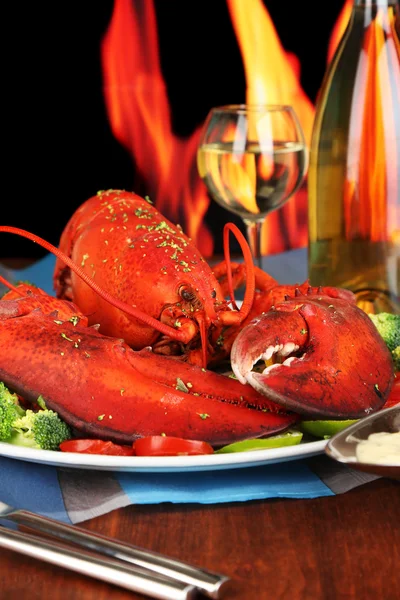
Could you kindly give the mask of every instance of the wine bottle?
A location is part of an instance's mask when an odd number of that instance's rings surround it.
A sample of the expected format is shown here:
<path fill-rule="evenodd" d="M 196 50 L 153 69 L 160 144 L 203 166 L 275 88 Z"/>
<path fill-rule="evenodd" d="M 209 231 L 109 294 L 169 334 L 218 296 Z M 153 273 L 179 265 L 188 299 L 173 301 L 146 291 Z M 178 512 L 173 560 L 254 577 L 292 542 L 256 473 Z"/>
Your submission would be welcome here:
<path fill-rule="evenodd" d="M 318 95 L 310 149 L 310 161 L 308 177 L 308 200 L 309 238 L 308 255 L 309 277 L 312 285 L 331 285 L 348 288 L 355 293 L 358 305 L 368 312 L 387 312 L 400 313 L 400 30 L 400 12 L 398 0 L 355 0 L 347 28 L 327 69 Z"/>

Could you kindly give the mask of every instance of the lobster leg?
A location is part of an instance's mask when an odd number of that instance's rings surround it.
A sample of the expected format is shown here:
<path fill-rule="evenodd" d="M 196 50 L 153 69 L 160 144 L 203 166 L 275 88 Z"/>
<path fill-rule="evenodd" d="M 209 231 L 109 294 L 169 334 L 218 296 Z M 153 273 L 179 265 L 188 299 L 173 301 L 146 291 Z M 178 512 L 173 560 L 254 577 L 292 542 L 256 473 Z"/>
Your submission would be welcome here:
<path fill-rule="evenodd" d="M 157 380 L 158 361 L 154 360 L 151 375 L 144 374 L 137 368 L 138 354 L 120 339 L 103 336 L 95 329 L 81 326 L 78 319 L 71 321 L 60 321 L 56 314 L 46 315 L 39 309 L 17 318 L 5 318 L 9 312 L 7 300 L 0 303 L 0 327 L 2 343 L 0 347 L 0 379 L 11 389 L 34 403 L 41 394 L 48 408 L 56 411 L 79 435 L 96 437 L 122 443 L 130 443 L 143 436 L 161 434 L 203 440 L 217 446 L 239 440 L 269 435 L 282 431 L 297 420 L 298 416 L 252 410 L 239 402 L 244 388 L 239 384 L 238 406 L 219 401 L 224 394 L 211 394 L 213 385 L 222 390 L 227 378 L 212 374 L 212 383 L 205 394 L 201 388 L 202 382 L 206 382 L 210 373 L 198 368 L 187 374 L 186 383 L 193 380 L 193 388 L 182 389 L 175 379 L 172 385 Z M 163 358 L 169 362 L 171 373 L 180 372 L 181 363 L 173 359 Z"/>
<path fill-rule="evenodd" d="M 0 319 L 5 319 L 24 315 L 29 313 L 36 308 L 39 308 L 46 314 L 56 311 L 58 319 L 66 320 L 79 318 L 81 325 L 87 325 L 88 321 L 85 315 L 79 309 L 76 305 L 69 301 L 61 300 L 49 295 L 41 289 L 29 284 L 22 283 L 6 293 L 1 299 Z"/>
<path fill-rule="evenodd" d="M 243 263 L 231 262 L 228 270 L 226 261 L 222 261 L 213 267 L 213 272 L 218 281 L 225 296 L 228 296 L 231 292 L 228 277 L 228 271 L 231 271 L 232 279 L 232 289 L 235 290 L 245 285 L 247 277 L 246 265 Z M 258 267 L 254 266 L 255 280 L 255 286 L 256 290 L 261 290 L 265 292 L 280 284 L 275 279 L 267 273 Z"/>

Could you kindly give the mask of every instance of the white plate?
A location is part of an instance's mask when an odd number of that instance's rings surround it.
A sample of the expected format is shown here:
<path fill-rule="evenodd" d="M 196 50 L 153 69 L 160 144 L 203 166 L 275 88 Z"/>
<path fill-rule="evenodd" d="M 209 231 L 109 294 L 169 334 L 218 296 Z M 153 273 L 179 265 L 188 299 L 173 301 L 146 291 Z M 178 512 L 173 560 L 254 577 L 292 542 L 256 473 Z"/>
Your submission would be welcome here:
<path fill-rule="evenodd" d="M 239 453 L 170 457 L 145 457 L 107 456 L 49 451 L 30 449 L 0 442 L 0 456 L 58 467 L 97 470 L 128 472 L 156 472 L 209 471 L 225 469 L 252 467 L 301 459 L 323 453 L 327 443 L 326 439 L 309 442 L 303 442 L 297 445 L 279 448 L 265 449 Z"/>

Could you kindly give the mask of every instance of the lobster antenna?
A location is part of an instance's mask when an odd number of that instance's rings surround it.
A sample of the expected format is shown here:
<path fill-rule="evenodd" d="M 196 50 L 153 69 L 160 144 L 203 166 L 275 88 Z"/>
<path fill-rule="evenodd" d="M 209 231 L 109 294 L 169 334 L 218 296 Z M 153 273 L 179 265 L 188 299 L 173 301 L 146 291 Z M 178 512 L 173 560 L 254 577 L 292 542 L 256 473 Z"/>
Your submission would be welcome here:
<path fill-rule="evenodd" d="M 244 299 L 239 312 L 241 317 L 240 322 L 242 322 L 248 315 L 253 304 L 255 289 L 255 272 L 253 259 L 249 245 L 245 237 L 236 225 L 232 223 L 228 223 L 224 226 L 223 237 L 223 241 L 225 261 L 227 266 L 227 276 L 230 298 L 233 305 L 237 308 L 234 296 L 232 277 L 232 273 L 230 257 L 229 240 L 229 233 L 232 232 L 237 240 L 242 250 L 246 268 L 246 285 Z"/>
<path fill-rule="evenodd" d="M 22 297 L 26 295 L 2 276 L 0 274 L 0 283 L 1 283 L 10 290 L 14 292 L 18 295 Z"/>
<path fill-rule="evenodd" d="M 165 324 L 120 300 L 114 297 L 108 292 L 100 287 L 84 270 L 62 251 L 42 238 L 32 233 L 22 229 L 10 226 L 0 226 L 0 232 L 4 232 L 14 234 L 28 239 L 38 244 L 64 262 L 68 266 L 90 287 L 102 298 L 120 310 L 138 319 L 167 336 L 183 343 L 188 343 L 190 340 L 190 333 L 185 331 L 173 328 Z M 7 281 L 6 283 L 7 287 L 12 286 Z"/>
<path fill-rule="evenodd" d="M 203 368 L 207 368 L 207 344 L 206 327 L 203 310 L 200 314 L 197 314 L 196 319 L 199 326 L 200 335 L 202 352 L 202 358 Z"/>

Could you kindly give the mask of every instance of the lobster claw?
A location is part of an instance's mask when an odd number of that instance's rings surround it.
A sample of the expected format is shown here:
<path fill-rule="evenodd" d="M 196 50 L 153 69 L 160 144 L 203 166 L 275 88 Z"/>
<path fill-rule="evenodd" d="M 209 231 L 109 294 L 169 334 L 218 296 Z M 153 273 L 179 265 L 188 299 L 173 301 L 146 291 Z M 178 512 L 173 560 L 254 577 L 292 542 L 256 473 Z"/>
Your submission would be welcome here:
<path fill-rule="evenodd" d="M 381 408 L 389 395 L 393 382 L 393 365 L 389 351 L 367 314 L 344 298 L 314 295 L 310 296 L 298 296 L 287 300 L 254 320 L 240 332 L 233 345 L 231 356 L 232 368 L 237 378 L 243 383 L 247 382 L 260 393 L 289 410 L 314 418 L 330 418 L 335 419 L 360 418 Z M 284 361 L 273 364 L 259 372 L 252 369 L 261 359 L 266 361 L 274 356 Z"/>

